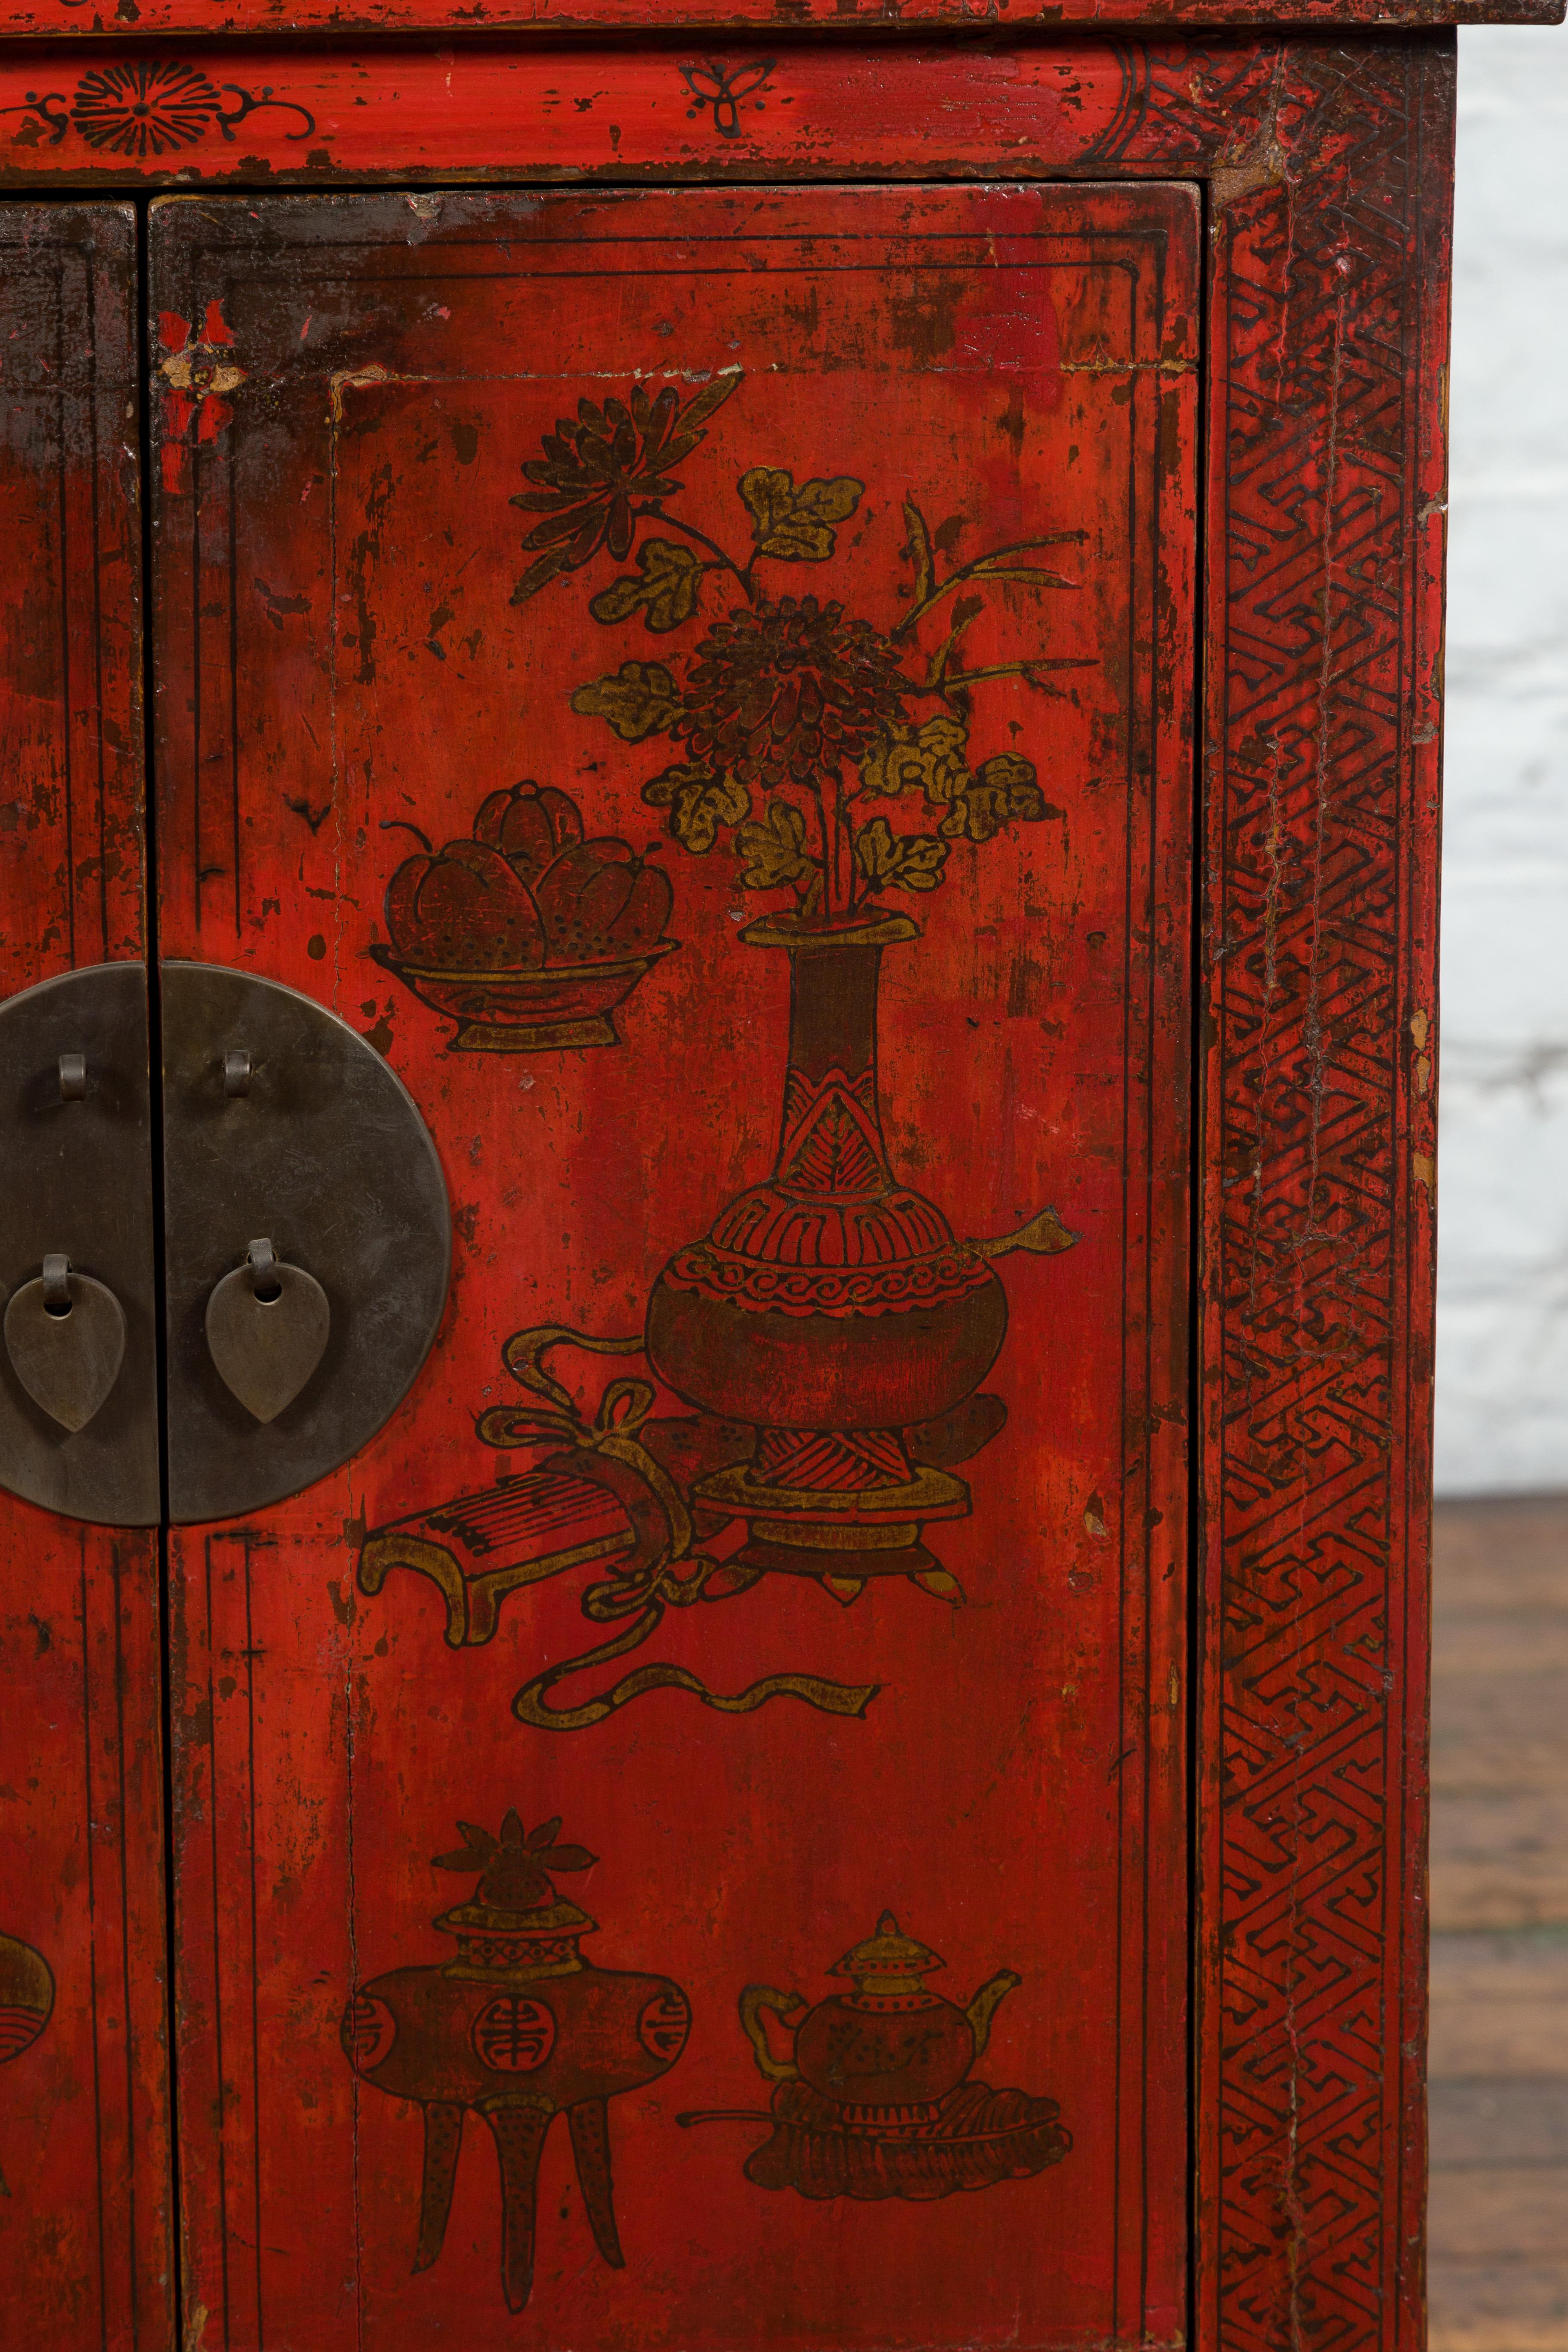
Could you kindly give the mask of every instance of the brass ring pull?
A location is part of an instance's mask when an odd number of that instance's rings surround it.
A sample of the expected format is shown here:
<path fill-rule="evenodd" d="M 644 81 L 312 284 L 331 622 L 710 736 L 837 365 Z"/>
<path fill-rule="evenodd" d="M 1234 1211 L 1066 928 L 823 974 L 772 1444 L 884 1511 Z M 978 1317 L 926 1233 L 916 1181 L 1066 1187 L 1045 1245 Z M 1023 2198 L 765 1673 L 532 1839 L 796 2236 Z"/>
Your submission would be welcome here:
<path fill-rule="evenodd" d="M 273 1245 L 269 1238 L 260 1237 L 249 1241 L 247 1249 L 247 1261 L 251 1269 L 253 1296 L 264 1304 L 272 1303 L 281 1296 L 281 1286 Z"/>

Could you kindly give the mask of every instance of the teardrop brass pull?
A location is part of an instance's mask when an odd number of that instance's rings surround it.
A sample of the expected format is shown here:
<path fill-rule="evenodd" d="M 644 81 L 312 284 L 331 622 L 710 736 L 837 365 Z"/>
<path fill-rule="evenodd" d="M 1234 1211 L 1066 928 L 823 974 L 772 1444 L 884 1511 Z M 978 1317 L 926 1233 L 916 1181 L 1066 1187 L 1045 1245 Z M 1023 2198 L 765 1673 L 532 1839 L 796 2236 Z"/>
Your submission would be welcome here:
<path fill-rule="evenodd" d="M 205 1331 L 214 1364 L 229 1391 L 258 1422 L 270 1423 L 302 1391 L 319 1365 L 331 1332 L 331 1308 L 321 1284 L 302 1268 L 279 1261 L 270 1240 L 262 1236 L 248 1243 L 246 1264 L 225 1276 L 213 1290 L 206 1308 Z"/>
<path fill-rule="evenodd" d="M 72 1270 L 63 1252 L 45 1255 L 41 1276 L 19 1286 L 6 1306 L 3 1329 L 7 1353 L 17 1378 L 37 1404 L 61 1427 L 75 1434 L 90 1422 L 114 1388 L 125 1353 L 127 1320 L 117 1298 L 103 1284 Z"/>

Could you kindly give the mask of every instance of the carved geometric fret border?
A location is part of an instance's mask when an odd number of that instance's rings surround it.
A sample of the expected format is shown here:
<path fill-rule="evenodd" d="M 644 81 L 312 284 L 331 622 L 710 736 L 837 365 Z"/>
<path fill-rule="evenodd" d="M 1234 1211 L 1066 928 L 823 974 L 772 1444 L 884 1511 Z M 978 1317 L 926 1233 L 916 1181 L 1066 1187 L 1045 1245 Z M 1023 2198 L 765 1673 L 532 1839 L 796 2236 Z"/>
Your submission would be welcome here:
<path fill-rule="evenodd" d="M 1222 108 L 1229 121 L 1207 159 L 1215 207 L 1208 599 L 1206 1214 L 1204 1266 L 1204 1535 L 1209 1642 L 1204 1722 L 1200 1818 L 1198 2340 L 1226 2352 L 1360 2352 L 1418 2338 L 1422 2294 L 1425 1623 L 1431 1231 L 1431 1085 L 1442 454 L 1453 44 L 1298 41 L 1264 52 L 1129 58 L 1122 129 L 1106 161 L 1178 156 Z"/>

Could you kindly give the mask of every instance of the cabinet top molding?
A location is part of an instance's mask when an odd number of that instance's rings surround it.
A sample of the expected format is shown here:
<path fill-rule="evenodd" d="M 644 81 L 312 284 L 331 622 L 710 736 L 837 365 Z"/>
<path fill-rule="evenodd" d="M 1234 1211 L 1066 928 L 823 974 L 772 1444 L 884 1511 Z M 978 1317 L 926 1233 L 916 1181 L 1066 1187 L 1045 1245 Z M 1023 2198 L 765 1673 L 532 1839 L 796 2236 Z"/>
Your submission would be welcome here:
<path fill-rule="evenodd" d="M 204 36 L 363 35 L 442 32 L 471 36 L 632 33 L 706 41 L 836 33 L 1024 32 L 1100 26 L 1157 31 L 1270 26 L 1318 30 L 1338 26 L 1394 30 L 1484 23 L 1561 23 L 1568 0 L 0 0 L 0 38 L 115 37 L 199 32 Z"/>

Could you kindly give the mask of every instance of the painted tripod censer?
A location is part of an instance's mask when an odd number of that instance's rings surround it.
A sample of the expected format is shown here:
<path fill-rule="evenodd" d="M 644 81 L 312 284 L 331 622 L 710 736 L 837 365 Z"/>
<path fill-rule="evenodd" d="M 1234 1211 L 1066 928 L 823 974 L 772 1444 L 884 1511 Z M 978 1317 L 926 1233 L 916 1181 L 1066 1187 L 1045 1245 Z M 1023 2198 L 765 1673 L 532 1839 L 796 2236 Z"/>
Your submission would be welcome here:
<path fill-rule="evenodd" d="M 559 1818 L 527 1832 L 514 1810 L 502 1822 L 500 1836 L 462 1822 L 463 1846 L 435 1860 L 437 1868 L 478 1874 L 476 1897 L 438 1916 L 433 1924 L 458 1939 L 455 1959 L 388 1970 L 356 1990 L 343 2018 L 342 2044 L 359 2076 L 391 2096 L 418 2102 L 426 2118 L 423 2184 L 415 2271 L 433 2264 L 445 2241 L 466 2114 L 478 2112 L 493 2136 L 500 2164 L 503 2218 L 502 2279 L 508 2307 L 520 2312 L 529 2302 L 533 2273 L 537 2175 L 544 2142 L 556 2115 L 565 2111 L 579 2182 L 598 2252 L 616 2269 L 624 2263 L 614 2210 L 607 2100 L 657 2080 L 680 2057 L 690 2022 L 686 1995 L 667 1977 L 598 1968 L 581 1955 L 580 1942 L 598 1923 L 554 1889 L 549 1874 L 587 1869 L 595 1858 L 581 1846 L 556 1844 Z"/>

